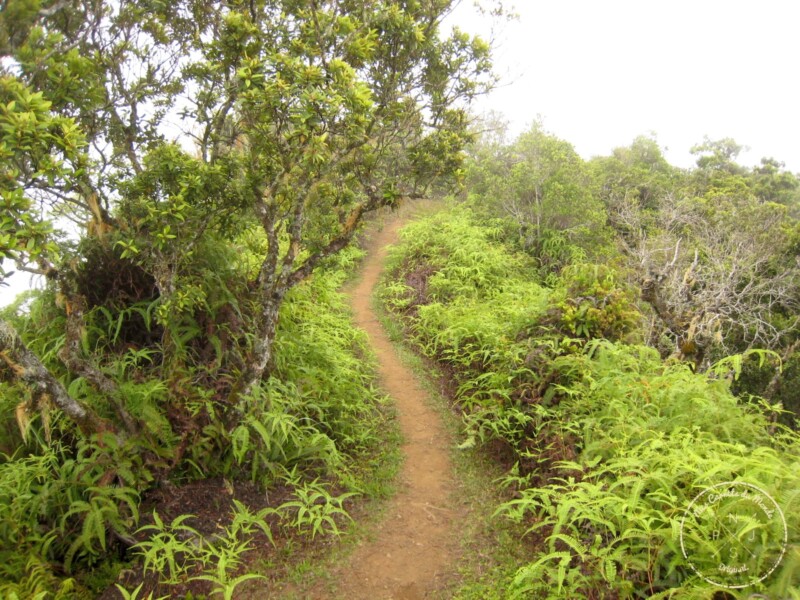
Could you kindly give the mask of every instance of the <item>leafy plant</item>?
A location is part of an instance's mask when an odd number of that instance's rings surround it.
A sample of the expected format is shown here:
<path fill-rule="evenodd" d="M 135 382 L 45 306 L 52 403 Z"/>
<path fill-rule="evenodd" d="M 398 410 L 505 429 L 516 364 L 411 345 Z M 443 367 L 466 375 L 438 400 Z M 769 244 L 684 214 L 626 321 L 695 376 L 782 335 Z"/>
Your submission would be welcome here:
<path fill-rule="evenodd" d="M 148 534 L 148 539 L 137 543 L 135 550 L 141 555 L 145 572 L 149 571 L 160 574 L 165 583 L 178 583 L 187 566 L 200 560 L 203 541 L 199 533 L 193 528 L 183 523 L 194 516 L 184 514 L 177 517 L 168 525 L 163 522 L 155 510 L 152 515 L 154 523 L 140 528 L 139 532 Z"/>
<path fill-rule="evenodd" d="M 602 597 L 634 598 L 711 597 L 715 588 L 695 575 L 681 551 L 678 533 L 682 517 L 694 496 L 718 481 L 752 481 L 778 500 L 786 515 L 791 549 L 800 538 L 798 517 L 800 442 L 797 434 L 774 423 L 774 412 L 754 403 L 741 403 L 731 392 L 728 373 L 738 374 L 746 358 L 730 356 L 707 374 L 694 373 L 685 363 L 665 362 L 655 349 L 623 343 L 636 339 L 641 318 L 632 295 L 611 267 L 578 263 L 565 267 L 549 292 L 534 282 L 537 270 L 519 263 L 488 291 L 478 284 L 482 277 L 460 266 L 467 255 L 454 251 L 459 244 L 498 246 L 463 209 L 455 209 L 452 226 L 447 214 L 413 224 L 402 244 L 393 251 L 390 275 L 395 282 L 409 282 L 409 274 L 425 272 L 429 289 L 447 289 L 445 295 L 428 293 L 421 304 L 405 285 L 385 285 L 382 292 L 386 306 L 398 308 L 420 351 L 444 364 L 457 386 L 456 398 L 463 410 L 467 437 L 461 448 L 502 442 L 510 469 L 502 485 L 515 493 L 496 512 L 525 525 L 540 551 L 508 583 L 508 597 L 567 598 Z M 794 589 L 799 574 L 795 561 L 785 561 L 770 580 L 752 590 L 781 598 Z M 762 360 L 770 353 L 754 351 Z"/>
<path fill-rule="evenodd" d="M 625 288 L 615 275 L 612 269 L 603 265 L 576 263 L 568 266 L 563 270 L 558 290 L 552 299 L 554 324 L 571 336 L 586 339 L 604 338 L 612 340 L 621 340 L 632 341 L 632 334 L 642 322 L 642 316 L 635 304 L 633 293 Z"/>
<path fill-rule="evenodd" d="M 312 539 L 318 535 L 332 534 L 338 536 L 340 532 L 336 520 L 344 518 L 349 519 L 349 515 L 343 506 L 344 501 L 356 495 L 355 493 L 345 493 L 334 497 L 324 485 L 316 481 L 304 482 L 297 486 L 292 493 L 294 499 L 283 503 L 277 508 L 277 512 L 283 515 L 290 527 L 309 532 Z"/>
<path fill-rule="evenodd" d="M 142 591 L 143 583 L 137 586 L 133 591 L 129 591 L 118 583 L 115 586 L 121 595 L 123 600 L 154 600 L 152 592 L 148 593 L 146 598 L 139 595 Z M 156 600 L 166 600 L 170 596 L 161 596 Z"/>
<path fill-rule="evenodd" d="M 250 550 L 253 533 L 258 529 L 272 541 L 272 532 L 266 519 L 269 515 L 277 514 L 278 510 L 268 507 L 254 514 L 239 501 L 235 500 L 230 523 L 221 534 L 205 537 L 187 523 L 194 515 L 179 515 L 167 525 L 154 510 L 152 517 L 153 523 L 143 527 L 136 533 L 148 535 L 146 539 L 136 544 L 135 550 L 142 558 L 145 572 L 157 574 L 161 585 L 175 585 L 185 580 L 210 581 L 213 585 L 212 593 L 221 595 L 227 600 L 231 598 L 236 588 L 246 581 L 264 577 L 253 573 L 235 574 L 241 570 L 243 555 Z"/>

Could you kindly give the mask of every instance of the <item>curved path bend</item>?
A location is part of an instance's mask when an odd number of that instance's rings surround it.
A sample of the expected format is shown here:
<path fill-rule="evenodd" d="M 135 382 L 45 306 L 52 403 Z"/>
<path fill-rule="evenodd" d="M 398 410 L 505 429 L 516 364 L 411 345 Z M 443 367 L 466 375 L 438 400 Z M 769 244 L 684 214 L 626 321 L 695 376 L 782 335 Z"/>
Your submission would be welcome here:
<path fill-rule="evenodd" d="M 439 415 L 430 405 L 427 393 L 411 370 L 403 364 L 372 308 L 371 297 L 383 269 L 388 246 L 398 240 L 398 232 L 406 219 L 392 213 L 382 229 L 373 228 L 360 280 L 351 288 L 350 295 L 356 323 L 366 331 L 379 361 L 379 375 L 382 389 L 393 398 L 404 440 L 402 450 L 404 459 L 399 476 L 398 492 L 389 502 L 383 521 L 375 526 L 374 536 L 357 547 L 343 565 L 334 568 L 331 578 L 333 588 L 321 593 L 318 588 L 307 597 L 370 600 L 398 599 L 413 600 L 438 596 L 455 570 L 459 537 L 456 531 L 456 516 L 451 508 L 455 486 L 449 452 L 451 441 Z"/>

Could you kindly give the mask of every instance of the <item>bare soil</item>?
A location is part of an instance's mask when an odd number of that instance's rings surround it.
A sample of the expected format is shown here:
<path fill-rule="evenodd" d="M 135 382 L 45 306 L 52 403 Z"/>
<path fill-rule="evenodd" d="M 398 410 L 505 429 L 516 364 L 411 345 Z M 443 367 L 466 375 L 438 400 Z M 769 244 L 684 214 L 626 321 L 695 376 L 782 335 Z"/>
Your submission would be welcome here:
<path fill-rule="evenodd" d="M 289 499 L 291 490 L 284 486 L 273 487 L 266 495 L 256 484 L 248 482 L 232 482 L 217 478 L 200 480 L 178 486 L 166 483 L 162 487 L 149 491 L 140 508 L 141 519 L 139 527 L 155 523 L 151 511 L 156 512 L 164 523 L 170 524 L 177 517 L 190 515 L 183 523 L 195 530 L 198 539 L 206 539 L 219 534 L 230 524 L 235 500 L 240 502 L 254 512 L 269 506 L 276 506 Z M 191 578 L 201 574 L 200 570 L 184 572 L 183 583 L 173 585 L 159 584 L 160 576 L 153 573 L 145 574 L 141 563 L 120 572 L 116 582 L 128 590 L 133 590 L 142 583 L 142 589 L 138 598 L 146 598 L 151 593 L 153 598 L 170 597 L 174 598 L 197 597 L 203 598 L 211 594 L 213 586 L 210 582 Z M 245 559 L 266 558 L 276 555 L 276 551 L 268 538 L 261 532 L 256 532 L 252 540 L 253 550 L 245 554 Z M 123 597 L 113 584 L 97 596 L 97 600 L 119 600 Z M 273 531 L 278 531 L 277 519 L 272 516 L 269 523 Z M 280 534 L 276 534 L 276 540 L 279 544 L 287 542 Z M 140 542 L 146 540 L 148 535 L 140 533 L 136 539 Z"/>
<path fill-rule="evenodd" d="M 370 299 L 384 267 L 387 246 L 395 242 L 404 219 L 390 215 L 384 228 L 374 233 L 367 244 L 367 253 L 360 280 L 349 290 L 356 323 L 366 331 L 379 361 L 379 376 L 382 387 L 394 401 L 404 440 L 402 447 L 404 460 L 399 476 L 399 491 L 390 502 L 383 521 L 378 524 L 372 536 L 355 549 L 346 562 L 334 568 L 326 583 L 319 583 L 302 597 L 382 600 L 387 599 L 413 600 L 439 596 L 453 576 L 459 551 L 456 529 L 458 518 L 452 507 L 456 487 L 449 452 L 452 443 L 439 415 L 430 405 L 427 393 L 413 372 L 402 363 L 374 311 Z"/>

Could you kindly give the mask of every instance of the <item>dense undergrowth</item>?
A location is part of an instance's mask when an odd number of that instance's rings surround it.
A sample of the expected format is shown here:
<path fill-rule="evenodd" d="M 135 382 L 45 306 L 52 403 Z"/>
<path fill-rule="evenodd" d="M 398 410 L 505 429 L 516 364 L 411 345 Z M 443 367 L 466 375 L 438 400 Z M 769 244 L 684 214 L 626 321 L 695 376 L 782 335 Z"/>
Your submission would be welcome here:
<path fill-rule="evenodd" d="M 687 362 L 663 359 L 655 349 L 642 345 L 641 314 L 634 294 L 612 267 L 583 263 L 579 251 L 544 285 L 539 262 L 508 244 L 508 229 L 501 221 L 479 218 L 468 208 L 458 207 L 409 225 L 401 232 L 402 242 L 391 254 L 381 297 L 387 308 L 402 318 L 409 334 L 422 353 L 436 361 L 454 381 L 465 424 L 464 447 L 483 446 L 491 449 L 507 467 L 508 500 L 497 508 L 497 515 L 524 522 L 537 553 L 507 581 L 488 583 L 486 597 L 495 597 L 499 588 L 509 597 L 562 598 L 659 598 L 800 597 L 800 437 L 776 422 L 776 407 L 733 396 L 730 383 L 741 371 L 743 359 L 735 356 L 719 362 L 706 373 L 696 373 Z M 763 539 L 743 539 L 749 531 L 741 530 L 733 538 L 738 551 L 749 552 L 748 573 L 723 573 L 728 589 L 713 584 L 718 571 L 697 569 L 711 581 L 701 578 L 689 562 L 713 550 L 718 534 L 709 522 L 680 527 L 694 498 L 705 489 L 725 481 L 753 485 L 773 498 L 785 516 L 787 539 L 784 550 L 779 522 Z M 756 583 L 754 573 L 770 574 Z M 735 563 L 733 554 L 718 560 Z"/>
<path fill-rule="evenodd" d="M 222 354 L 231 351 L 225 333 L 186 315 L 167 341 L 157 318 L 158 301 L 143 302 L 117 312 L 101 307 L 90 314 L 83 340 L 89 353 L 108 357 L 99 367 L 119 384 L 128 410 L 147 427 L 137 435 L 123 439 L 109 433 L 85 439 L 63 416 L 41 404 L 31 413 L 23 389 L 4 384 L 0 398 L 3 415 L 18 415 L 2 423 L 0 443 L 0 599 L 93 598 L 109 585 L 123 567 L 140 573 L 127 588 L 134 598 L 216 593 L 226 596 L 253 575 L 242 574 L 254 545 L 297 533 L 313 537 L 337 532 L 347 519 L 347 501 L 352 495 L 376 493 L 372 456 L 385 435 L 386 419 L 382 397 L 373 386 L 373 359 L 364 334 L 353 327 L 339 288 L 361 252 L 351 248 L 308 281 L 293 290 L 282 307 L 272 375 L 237 407 L 227 406 L 224 396 L 226 373 L 221 370 Z M 12 315 L 27 344 L 62 378 L 70 393 L 103 411 L 103 398 L 81 377 L 70 377 L 56 359 L 65 338 L 43 334 L 63 326 L 63 318 L 47 298 L 37 298 L 24 310 Z M 153 497 L 173 497 L 183 484 L 221 480 L 230 493 L 208 501 L 220 504 L 221 523 L 203 523 L 188 514 L 162 519 Z M 161 343 L 183 346 L 180 361 L 164 364 Z M 254 490 L 246 500 L 236 500 L 239 487 Z M 216 310 L 232 310 L 235 304 L 221 302 Z M 141 343 L 150 336 L 160 343 Z"/>

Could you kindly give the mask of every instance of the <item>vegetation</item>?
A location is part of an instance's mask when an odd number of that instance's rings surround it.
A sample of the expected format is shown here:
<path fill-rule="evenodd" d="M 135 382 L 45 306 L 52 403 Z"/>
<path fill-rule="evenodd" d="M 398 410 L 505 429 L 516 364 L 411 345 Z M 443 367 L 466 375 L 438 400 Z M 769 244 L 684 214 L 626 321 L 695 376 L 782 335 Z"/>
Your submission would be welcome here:
<path fill-rule="evenodd" d="M 800 179 L 770 157 L 751 169 L 736 163 L 741 147 L 732 140 L 704 140 L 694 148 L 696 168 L 675 169 L 650 137 L 588 161 L 538 123 L 511 142 L 495 124 L 481 137 L 470 128 L 469 103 L 492 85 L 488 43 L 442 25 L 456 0 L 51 1 L 7 0 L 0 9 L 0 286 L 17 271 L 43 276 L 46 289 L 25 294 L 0 313 L 0 598 L 231 597 L 271 574 L 271 552 L 290 554 L 295 540 L 337 536 L 347 526 L 356 497 L 382 494 L 391 415 L 375 383 L 373 357 L 364 334 L 353 326 L 339 289 L 362 255 L 353 242 L 367 216 L 412 199 L 462 192 L 452 208 L 411 224 L 391 256 L 379 298 L 415 347 L 450 380 L 463 424 L 462 449 L 472 448 L 501 473 L 493 514 L 513 524 L 492 534 L 504 538 L 518 531 L 527 550 L 492 562 L 492 582 L 470 577 L 464 596 L 580 598 L 800 597 Z M 770 524 L 731 510 L 727 530 L 694 503 L 722 483 L 716 498 L 741 498 L 760 507 Z M 729 558 L 717 558 L 714 543 L 727 533 Z"/>
<path fill-rule="evenodd" d="M 0 324 L 0 383 L 5 416 L 2 429 L 2 597 L 90 596 L 114 577 L 113 564 L 139 557 L 146 585 L 126 592 L 136 596 L 217 591 L 227 597 L 250 575 L 239 575 L 252 535 L 271 536 L 283 524 L 311 537 L 339 532 L 350 496 L 372 486 L 358 459 L 373 452 L 384 419 L 362 335 L 353 329 L 335 289 L 357 256 L 349 246 L 366 214 L 452 184 L 462 164 L 469 102 L 491 84 L 488 44 L 459 31 L 439 31 L 452 2 L 295 1 L 217 2 L 61 2 L 13 0 L 0 8 L 0 190 L 5 211 L 0 222 L 0 284 L 16 270 L 45 276 L 48 290 L 5 311 Z M 221 480 L 237 494 L 251 484 L 277 498 L 266 506 L 227 503 L 230 525 L 219 537 L 185 515 L 165 517 L 154 504 L 170 487 Z M 183 589 L 188 578 L 211 586 Z"/>
<path fill-rule="evenodd" d="M 184 583 L 188 572 L 198 580 L 227 577 L 224 587 L 236 580 L 255 527 L 266 527 L 264 542 L 293 530 L 315 535 L 339 532 L 344 501 L 351 495 L 375 490 L 372 471 L 359 465 L 385 440 L 386 419 L 382 398 L 373 387 L 371 354 L 362 333 L 352 327 L 344 302 L 337 290 L 359 252 L 348 250 L 337 264 L 291 292 L 282 308 L 274 370 L 259 393 L 249 397 L 238 426 L 226 422 L 217 393 L 205 369 L 196 368 L 171 391 L 164 382 L 163 367 L 133 347 L 118 355 L 112 352 L 101 366 L 106 372 L 132 375 L 122 388 L 131 414 L 148 425 L 137 438 L 120 441 L 112 433 L 76 439 L 70 422 L 47 405 L 38 405 L 41 412 L 29 413 L 23 404 L 16 409 L 22 430 L 10 424 L 5 428 L 2 443 L 7 450 L 0 468 L 2 479 L 2 537 L 4 597 L 33 595 L 71 586 L 76 597 L 91 596 L 93 585 L 104 585 L 104 578 L 88 580 L 86 573 L 119 556 L 143 559 L 144 572 L 158 574 L 161 585 Z M 223 478 L 233 493 L 234 482 L 252 482 L 262 489 L 286 488 L 285 500 L 275 505 L 243 505 L 233 495 L 219 512 L 231 522 L 219 540 L 205 528 L 197 534 L 199 522 L 187 514 L 164 523 L 149 498 L 167 477 L 177 485 L 193 480 Z M 29 314 L 17 320 L 30 348 L 46 358 L 58 354 L 58 343 L 36 334 L 49 329 L 53 316 L 48 301 L 34 303 Z M 93 312 L 87 343 L 95 347 L 112 346 L 114 335 L 140 314 L 134 311 L 110 322 L 102 311 Z M 177 430 L 167 415 L 169 393 L 177 394 L 195 417 L 196 429 Z M 82 377 L 67 378 L 67 389 L 95 408 L 102 403 Z M 25 401 L 25 391 L 7 385 L 3 398 L 4 414 L 13 414 L 17 403 Z M 62 584 L 50 572 L 56 564 L 73 575 Z M 190 345 L 200 331 L 188 331 L 185 342 Z M 141 509 L 142 502 L 151 507 L 148 514 Z"/>
<path fill-rule="evenodd" d="M 742 190 L 727 201 L 760 215 L 777 214 L 776 220 L 747 222 L 748 245 L 737 236 L 739 251 L 758 266 L 726 291 L 716 286 L 713 292 L 749 315 L 724 321 L 716 314 L 717 330 L 701 358 L 682 347 L 700 335 L 699 320 L 671 330 L 660 298 L 680 294 L 684 308 L 705 316 L 702 298 L 717 281 L 715 267 L 724 250 L 705 236 L 714 224 L 719 239 L 732 240 L 744 226 L 717 196 L 712 213 L 703 197 L 689 196 L 705 190 L 703 177 L 719 182 L 701 159 L 699 172 L 683 173 L 669 166 L 652 140 L 640 139 L 609 157 L 582 164 L 565 142 L 554 140 L 537 126 L 514 143 L 500 147 L 496 141 L 475 149 L 466 203 L 403 229 L 403 242 L 392 254 L 381 296 L 386 306 L 403 319 L 409 335 L 423 354 L 433 359 L 451 376 L 466 427 L 462 448 L 477 446 L 491 451 L 507 469 L 502 484 L 510 494 L 495 513 L 525 525 L 536 554 L 507 580 L 493 583 L 510 597 L 719 597 L 721 587 L 701 577 L 682 548 L 712 539 L 713 530 L 699 528 L 681 539 L 681 523 L 695 496 L 718 482 L 747 482 L 768 493 L 785 512 L 789 543 L 776 571 L 762 582 L 735 580 L 723 597 L 761 593 L 769 597 L 797 597 L 800 581 L 800 525 L 796 517 L 800 486 L 800 436 L 788 426 L 796 416 L 783 410 L 773 394 L 785 381 L 775 366 L 796 351 L 797 272 L 788 260 L 796 250 L 797 225 L 784 207 L 752 194 L 758 171 L 737 170 Z M 673 235 L 667 258 L 678 265 L 685 245 L 690 249 L 691 282 L 660 277 L 655 299 L 639 261 L 650 237 Z M 541 174 L 539 191 L 532 196 L 521 181 L 503 174 L 504 165 L 524 165 L 537 137 L 544 153 L 555 147 L 564 148 L 560 165 Z M 595 196 L 594 204 L 560 202 L 568 172 L 593 172 L 576 198 Z M 588 244 L 571 224 L 591 217 L 599 203 L 605 218 Z M 549 192 L 556 197 L 551 206 L 568 214 L 549 222 L 519 216 L 520 203 L 545 216 Z M 615 199 L 627 202 L 643 221 L 627 230 L 620 224 Z M 660 213 L 694 211 L 694 218 L 661 230 Z M 784 291 L 784 296 L 755 293 L 751 303 L 744 304 L 748 285 Z M 749 395 L 759 383 L 753 373 L 775 373 L 760 390 L 771 402 Z M 757 321 L 776 334 L 771 344 L 744 338 L 758 335 Z M 751 566 L 765 572 L 774 556 L 762 539 L 763 562 Z M 756 237 L 762 227 L 770 231 L 769 243 Z M 773 552 L 781 547 L 779 534 L 772 539 Z M 531 222 L 541 225 L 542 233 L 531 233 Z M 696 285 L 694 296 L 679 286 Z M 642 235 L 635 246 L 630 235 Z"/>
<path fill-rule="evenodd" d="M 67 341 L 61 361 L 111 396 L 117 395 L 117 384 L 96 370 L 79 346 L 84 314 L 96 307 L 126 309 L 133 302 L 158 300 L 157 323 L 163 330 L 163 362 L 180 364 L 182 320 L 201 311 L 229 330 L 229 345 L 238 357 L 226 366 L 239 372 L 227 395 L 231 405 L 251 393 L 270 365 L 279 310 L 286 293 L 349 243 L 364 215 L 404 197 L 421 195 L 457 172 L 467 135 L 464 104 L 488 85 L 488 45 L 457 31 L 444 40 L 437 29 L 451 2 L 415 3 L 328 2 L 308 7 L 303 2 L 210 4 L 190 1 L 149 7 L 131 1 L 116 6 L 94 3 L 45 7 L 22 0 L 3 14 L 5 35 L 2 105 L 6 169 L 3 192 L 10 206 L 0 258 L 14 259 L 18 268 L 43 274 L 57 285 L 67 316 Z M 58 241 L 32 207 L 38 199 L 52 212 L 87 227 L 79 245 Z M 59 390 L 53 400 L 88 433 L 117 428 Z M 219 276 L 244 245 L 250 257 L 232 279 Z M 167 139 L 170 119 L 181 119 L 181 142 L 192 146 L 194 154 Z M 58 386 L 38 365 L 25 376 L 54 391 Z M 136 425 L 118 401 L 119 419 L 131 435 Z M 237 305 L 223 316 L 215 311 L 233 299 Z M 252 336 L 242 335 L 244 316 Z"/>
<path fill-rule="evenodd" d="M 668 164 L 654 139 L 638 138 L 627 148 L 617 148 L 612 155 L 582 162 L 567 143 L 554 138 L 537 125 L 508 145 L 497 135 L 476 146 L 468 174 L 468 195 L 482 216 L 501 219 L 511 241 L 544 266 L 540 276 L 543 281 L 568 264 L 600 261 L 641 298 L 640 308 L 647 322 L 640 330 L 647 344 L 658 349 L 662 356 L 688 361 L 700 372 L 727 356 L 759 348 L 777 351 L 786 370 L 776 373 L 774 361 L 756 369 L 751 362 L 740 388 L 791 408 L 800 409 L 796 388 L 787 377 L 797 359 L 800 304 L 800 266 L 796 261 L 800 228 L 796 216 L 800 200 L 800 180 L 773 159 L 763 159 L 761 166 L 750 170 L 734 162 L 741 148 L 731 140 L 706 141 L 692 149 L 698 157 L 696 170 L 683 171 Z M 529 182 L 511 178 L 510 169 L 529 171 L 537 186 L 532 193 Z M 542 231 L 531 238 L 531 217 L 520 216 L 520 205 L 542 222 Z M 584 182 L 570 188 L 566 181 Z"/>

